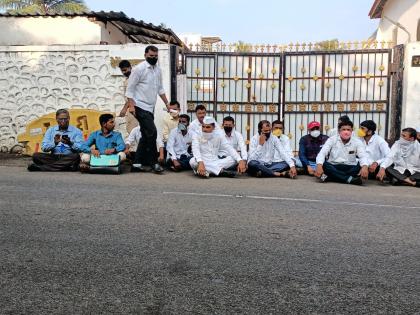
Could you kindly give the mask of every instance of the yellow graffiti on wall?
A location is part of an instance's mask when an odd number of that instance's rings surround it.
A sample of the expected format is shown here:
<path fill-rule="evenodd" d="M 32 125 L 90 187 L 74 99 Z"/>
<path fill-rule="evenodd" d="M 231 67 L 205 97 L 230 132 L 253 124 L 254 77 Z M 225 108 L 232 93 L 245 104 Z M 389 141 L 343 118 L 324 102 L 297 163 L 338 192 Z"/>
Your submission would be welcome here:
<path fill-rule="evenodd" d="M 25 149 L 25 154 L 31 155 L 36 152 L 41 152 L 41 145 L 44 135 L 49 127 L 57 125 L 54 111 L 28 123 L 24 133 L 18 135 L 18 141 L 24 145 Z M 86 109 L 69 109 L 70 117 L 70 125 L 77 127 L 81 130 L 84 138 L 86 140 L 91 132 L 100 129 L 99 116 L 105 112 Z"/>

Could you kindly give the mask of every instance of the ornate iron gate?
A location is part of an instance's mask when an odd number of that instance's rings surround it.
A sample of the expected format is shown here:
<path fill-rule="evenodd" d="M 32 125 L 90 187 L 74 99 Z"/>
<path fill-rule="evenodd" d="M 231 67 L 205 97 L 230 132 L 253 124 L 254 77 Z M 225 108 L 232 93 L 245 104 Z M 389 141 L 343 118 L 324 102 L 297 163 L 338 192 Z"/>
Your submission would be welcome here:
<path fill-rule="evenodd" d="M 284 120 L 286 133 L 290 138 L 295 151 L 297 151 L 299 138 L 307 133 L 306 126 L 309 121 L 316 120 L 320 121 L 326 133 L 335 126 L 339 116 L 348 114 L 356 126 L 363 120 L 372 119 L 377 122 L 379 134 L 386 138 L 388 134 L 389 93 L 390 89 L 389 68 L 392 49 L 371 49 L 366 50 L 320 51 L 264 53 L 215 52 L 193 52 L 185 55 L 185 72 L 187 77 L 188 109 L 192 116 L 196 104 L 203 104 L 212 115 L 221 123 L 223 117 L 229 115 L 235 118 L 237 130 L 242 132 L 247 141 L 255 134 L 258 121 L 265 119 L 271 121 L 278 119 Z"/>

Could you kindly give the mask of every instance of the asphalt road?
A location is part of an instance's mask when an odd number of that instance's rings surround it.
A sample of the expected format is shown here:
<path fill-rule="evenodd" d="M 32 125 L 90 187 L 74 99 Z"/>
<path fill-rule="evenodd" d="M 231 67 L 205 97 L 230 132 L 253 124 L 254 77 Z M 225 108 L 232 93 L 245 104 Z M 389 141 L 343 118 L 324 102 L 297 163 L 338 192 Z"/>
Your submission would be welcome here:
<path fill-rule="evenodd" d="M 384 186 L 374 183 L 361 187 L 317 182 L 312 178 L 286 179 L 222 178 L 199 179 L 187 173 L 105 175 L 30 173 L 17 163 L 2 161 L 0 168 L 0 314 L 301 314 L 420 314 L 420 189 Z"/>

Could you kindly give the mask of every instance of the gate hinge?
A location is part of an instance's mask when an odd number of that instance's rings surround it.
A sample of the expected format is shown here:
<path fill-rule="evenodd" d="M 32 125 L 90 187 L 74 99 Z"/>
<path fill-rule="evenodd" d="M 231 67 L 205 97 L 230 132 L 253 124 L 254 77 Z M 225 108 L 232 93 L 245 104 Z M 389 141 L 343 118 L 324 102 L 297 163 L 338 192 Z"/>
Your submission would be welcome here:
<path fill-rule="evenodd" d="M 401 72 L 403 70 L 403 66 L 402 68 L 399 63 L 390 63 L 389 66 L 390 74 L 393 74 Z"/>

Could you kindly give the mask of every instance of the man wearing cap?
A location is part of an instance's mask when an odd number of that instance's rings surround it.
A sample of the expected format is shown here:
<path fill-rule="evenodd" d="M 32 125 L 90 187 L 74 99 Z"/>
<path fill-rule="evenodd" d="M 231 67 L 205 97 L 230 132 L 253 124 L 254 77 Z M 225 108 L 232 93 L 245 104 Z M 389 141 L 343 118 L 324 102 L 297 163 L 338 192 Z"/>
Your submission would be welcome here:
<path fill-rule="evenodd" d="M 328 136 L 321 134 L 320 127 L 320 123 L 316 121 L 313 121 L 308 124 L 307 128 L 309 133 L 301 138 L 299 142 L 299 158 L 303 165 L 303 167 L 308 174 L 312 176 L 315 174 L 316 168 L 316 157 L 322 148 L 325 143 L 328 140 Z"/>
<path fill-rule="evenodd" d="M 234 177 L 237 172 L 228 171 L 235 163 L 239 163 L 237 169 L 239 173 L 244 173 L 246 170 L 246 164 L 238 153 L 226 140 L 219 132 L 215 132 L 216 122 L 212 117 L 207 116 L 203 118 L 202 127 L 202 132 L 199 134 L 193 134 L 192 145 L 193 158 L 190 160 L 190 164 L 196 175 L 207 178 L 211 175 L 219 176 Z M 220 160 L 217 153 L 222 150 L 228 153 L 227 157 Z"/>
<path fill-rule="evenodd" d="M 366 152 L 368 156 L 369 170 L 369 179 L 375 179 L 378 172 L 379 172 L 380 166 L 389 153 L 390 149 L 388 144 L 383 138 L 376 134 L 376 123 L 371 120 L 366 120 L 361 123 L 359 128 L 357 132 L 358 137 L 362 142 L 365 147 Z"/>

